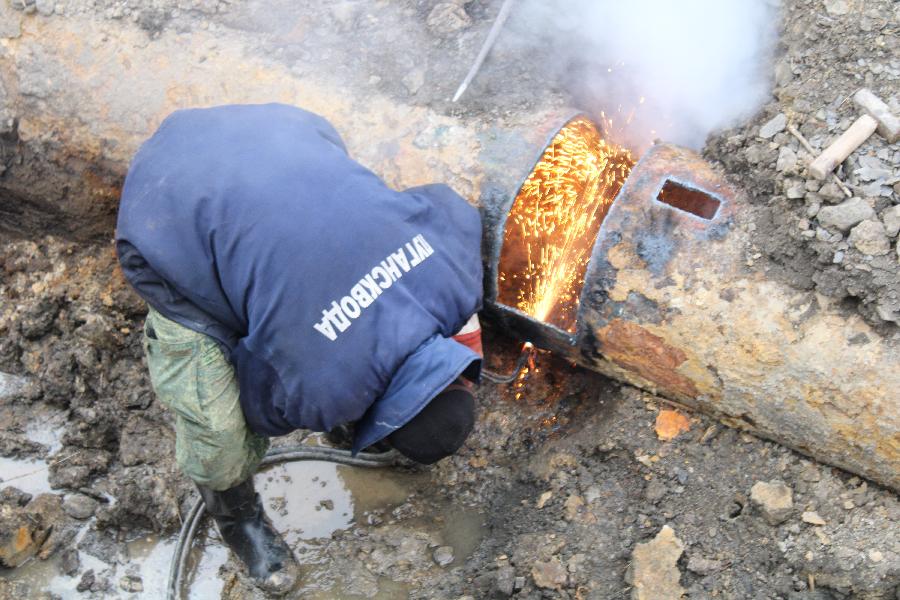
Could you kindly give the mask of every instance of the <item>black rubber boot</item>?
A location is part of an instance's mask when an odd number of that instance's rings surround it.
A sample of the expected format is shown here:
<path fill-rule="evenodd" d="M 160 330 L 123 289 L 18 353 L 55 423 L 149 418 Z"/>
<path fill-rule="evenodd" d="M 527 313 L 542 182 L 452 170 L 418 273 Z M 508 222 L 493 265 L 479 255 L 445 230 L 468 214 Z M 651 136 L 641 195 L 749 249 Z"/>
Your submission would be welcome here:
<path fill-rule="evenodd" d="M 244 564 L 250 576 L 261 589 L 273 595 L 283 595 L 294 587 L 298 578 L 298 567 L 292 552 L 266 515 L 259 496 L 255 491 L 251 478 L 239 485 L 220 492 L 201 486 L 197 486 L 205 503 L 207 512 L 213 516 L 223 539 L 229 547 Z"/>

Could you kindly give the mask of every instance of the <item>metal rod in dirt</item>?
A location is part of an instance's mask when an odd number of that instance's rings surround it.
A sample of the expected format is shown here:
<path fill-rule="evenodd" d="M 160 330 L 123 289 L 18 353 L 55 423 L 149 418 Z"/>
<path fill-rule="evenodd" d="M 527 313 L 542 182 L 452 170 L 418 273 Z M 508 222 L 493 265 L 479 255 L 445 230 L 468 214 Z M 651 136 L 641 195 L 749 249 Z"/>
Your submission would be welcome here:
<path fill-rule="evenodd" d="M 452 102 L 456 103 L 464 93 L 480 69 L 483 63 L 497 39 L 502 28 L 510 13 L 513 4 L 515 0 L 505 0 L 478 55 L 474 63 L 453 97 Z"/>

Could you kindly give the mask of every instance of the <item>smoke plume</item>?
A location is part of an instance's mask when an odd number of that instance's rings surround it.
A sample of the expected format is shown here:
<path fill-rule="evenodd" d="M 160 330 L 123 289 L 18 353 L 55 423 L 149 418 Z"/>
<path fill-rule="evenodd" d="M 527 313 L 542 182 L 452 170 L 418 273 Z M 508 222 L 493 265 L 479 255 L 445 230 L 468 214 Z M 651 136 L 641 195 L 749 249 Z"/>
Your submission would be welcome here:
<path fill-rule="evenodd" d="M 527 29 L 535 52 L 549 57 L 556 66 L 565 65 L 563 83 L 575 96 L 580 106 L 599 118 L 601 111 L 611 120 L 610 134 L 617 141 L 640 151 L 656 138 L 699 149 L 710 133 L 752 115 L 770 94 L 771 58 L 778 24 L 778 10 L 771 0 L 586 0 L 526 0 L 519 5 L 520 15 L 514 28 Z"/>

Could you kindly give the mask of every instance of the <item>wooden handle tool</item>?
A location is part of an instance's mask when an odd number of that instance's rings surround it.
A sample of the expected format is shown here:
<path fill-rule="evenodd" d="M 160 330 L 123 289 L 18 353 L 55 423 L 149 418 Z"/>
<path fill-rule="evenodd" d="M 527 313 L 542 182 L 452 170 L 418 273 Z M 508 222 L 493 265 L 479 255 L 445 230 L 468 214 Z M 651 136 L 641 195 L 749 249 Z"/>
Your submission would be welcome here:
<path fill-rule="evenodd" d="M 863 115 L 856 120 L 844 133 L 827 148 L 809 165 L 808 170 L 809 174 L 818 179 L 823 179 L 830 173 L 868 138 L 873 134 L 878 126 L 877 120 L 868 115 Z"/>

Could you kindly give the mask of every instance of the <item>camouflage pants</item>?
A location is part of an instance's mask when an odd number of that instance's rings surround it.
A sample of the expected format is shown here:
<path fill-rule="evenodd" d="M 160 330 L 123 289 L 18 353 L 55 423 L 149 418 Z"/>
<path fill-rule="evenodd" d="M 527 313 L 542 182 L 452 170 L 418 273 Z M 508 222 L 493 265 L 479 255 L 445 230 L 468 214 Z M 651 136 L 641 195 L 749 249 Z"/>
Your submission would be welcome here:
<path fill-rule="evenodd" d="M 147 359 L 152 385 L 157 397 L 175 416 L 176 442 L 176 461 L 182 471 L 197 484 L 219 491 L 232 487 L 250 477 L 256 470 L 269 445 L 268 438 L 253 433 L 246 424 L 239 400 L 239 387 L 235 370 L 215 340 L 172 321 L 150 308 L 144 327 L 143 346 Z"/>

